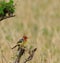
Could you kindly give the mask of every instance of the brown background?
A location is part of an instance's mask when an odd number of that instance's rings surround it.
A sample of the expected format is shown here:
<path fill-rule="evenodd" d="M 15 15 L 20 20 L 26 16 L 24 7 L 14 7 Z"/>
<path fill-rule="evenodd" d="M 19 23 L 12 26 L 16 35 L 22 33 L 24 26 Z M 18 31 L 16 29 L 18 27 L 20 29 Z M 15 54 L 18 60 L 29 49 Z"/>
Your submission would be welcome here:
<path fill-rule="evenodd" d="M 16 55 L 15 56 L 16 50 L 14 49 L 15 50 L 11 50 L 11 46 L 12 48 L 16 43 L 23 35 L 24 34 L 25 34 L 29 37 L 28 42 L 28 48 L 31 44 L 33 47 L 37 47 L 37 50 L 35 54 L 33 59 L 29 62 L 26 63 L 60 63 L 60 0 L 17 0 L 19 1 L 15 0 L 13 1 L 16 3 L 17 3 L 15 7 L 16 7 L 15 15 L 17 16 L 10 18 L 4 20 L 0 22 L 0 48 L 1 46 L 0 51 L 0 63 L 2 63 L 2 57 L 1 50 L 3 50 L 3 53 L 6 59 L 6 60 L 3 57 L 3 63 L 9 62 L 13 63 L 14 60 Z M 25 54 L 21 59 L 21 63 L 23 63 L 23 62 L 27 56 L 27 54 Z M 14 59 L 13 57 L 14 55 Z"/>

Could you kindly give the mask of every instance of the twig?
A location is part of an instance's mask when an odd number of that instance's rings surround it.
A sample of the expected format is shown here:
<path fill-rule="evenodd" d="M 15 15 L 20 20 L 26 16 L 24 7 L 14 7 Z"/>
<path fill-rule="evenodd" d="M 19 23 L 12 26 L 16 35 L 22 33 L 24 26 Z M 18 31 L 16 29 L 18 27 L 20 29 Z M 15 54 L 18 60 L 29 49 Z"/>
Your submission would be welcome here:
<path fill-rule="evenodd" d="M 0 20 L 1 21 L 8 18 L 15 17 L 15 15 L 11 16 L 7 16 Z"/>
<path fill-rule="evenodd" d="M 16 59 L 14 63 L 19 63 L 20 61 L 21 56 L 24 54 L 25 50 L 24 48 L 19 47 L 18 50 L 18 54 Z"/>
<path fill-rule="evenodd" d="M 14 63 L 19 63 L 20 61 L 21 56 L 25 53 L 26 50 L 25 47 L 22 47 L 17 45 L 12 48 L 13 49 L 18 46 L 18 51 L 17 49 L 18 53 L 17 57 Z M 26 63 L 28 61 L 32 60 L 33 57 L 35 52 L 37 49 L 38 48 L 34 48 L 31 52 L 29 49 L 29 53 L 30 55 L 29 56 L 24 63 Z"/>
<path fill-rule="evenodd" d="M 28 61 L 32 60 L 33 57 L 35 52 L 37 49 L 38 48 L 36 48 L 32 50 L 30 55 L 26 60 L 24 63 L 26 63 Z"/>

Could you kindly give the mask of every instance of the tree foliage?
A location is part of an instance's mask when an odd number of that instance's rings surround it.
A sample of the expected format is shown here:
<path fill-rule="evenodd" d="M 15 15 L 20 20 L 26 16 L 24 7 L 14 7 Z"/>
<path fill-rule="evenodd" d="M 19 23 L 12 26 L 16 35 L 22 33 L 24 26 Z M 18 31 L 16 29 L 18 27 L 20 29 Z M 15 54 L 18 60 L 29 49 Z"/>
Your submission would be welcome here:
<path fill-rule="evenodd" d="M 13 0 L 9 0 L 9 2 L 7 2 L 4 0 L 0 2 L 0 15 L 3 15 L 7 12 L 3 12 L 6 11 L 12 13 L 14 13 L 15 9 L 13 3 L 14 5 L 14 1 Z"/>

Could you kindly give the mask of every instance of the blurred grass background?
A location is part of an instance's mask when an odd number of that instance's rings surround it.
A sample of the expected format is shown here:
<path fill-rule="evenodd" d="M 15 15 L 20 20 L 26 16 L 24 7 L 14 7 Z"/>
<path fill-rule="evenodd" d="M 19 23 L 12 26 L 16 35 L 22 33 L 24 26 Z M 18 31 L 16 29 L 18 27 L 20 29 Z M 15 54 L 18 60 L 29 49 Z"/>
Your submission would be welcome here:
<path fill-rule="evenodd" d="M 0 22 L 0 48 L 1 46 L 0 51 L 0 63 L 2 63 L 1 50 L 3 50 L 3 53 L 6 59 L 7 60 L 3 59 L 3 63 L 6 63 L 6 61 L 9 63 L 13 63 L 14 58 L 11 57 L 17 52 L 15 50 L 11 50 L 11 46 L 12 48 L 16 43 L 23 35 L 24 34 L 26 34 L 29 38 L 28 42 L 28 46 L 33 45 L 35 47 L 37 47 L 37 50 L 35 54 L 33 59 L 29 62 L 27 63 L 60 63 L 60 0 L 18 0 L 19 1 L 17 2 L 16 2 L 17 0 L 15 0 L 13 1 L 15 2 L 18 4 L 14 7 L 16 7 L 16 11 L 15 12 L 16 16 L 15 17 L 6 19 Z M 26 57 L 26 55 L 22 57 L 21 60 L 22 60 L 21 63 L 23 62 L 25 57 Z"/>

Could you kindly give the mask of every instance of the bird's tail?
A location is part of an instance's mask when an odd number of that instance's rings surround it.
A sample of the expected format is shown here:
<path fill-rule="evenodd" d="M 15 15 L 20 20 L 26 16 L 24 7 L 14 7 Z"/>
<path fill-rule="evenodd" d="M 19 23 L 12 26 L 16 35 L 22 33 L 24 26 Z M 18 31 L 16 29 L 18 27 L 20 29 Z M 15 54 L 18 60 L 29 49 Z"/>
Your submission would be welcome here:
<path fill-rule="evenodd" d="M 12 47 L 13 50 L 15 48 L 19 45 L 14 45 L 16 46 Z"/>

